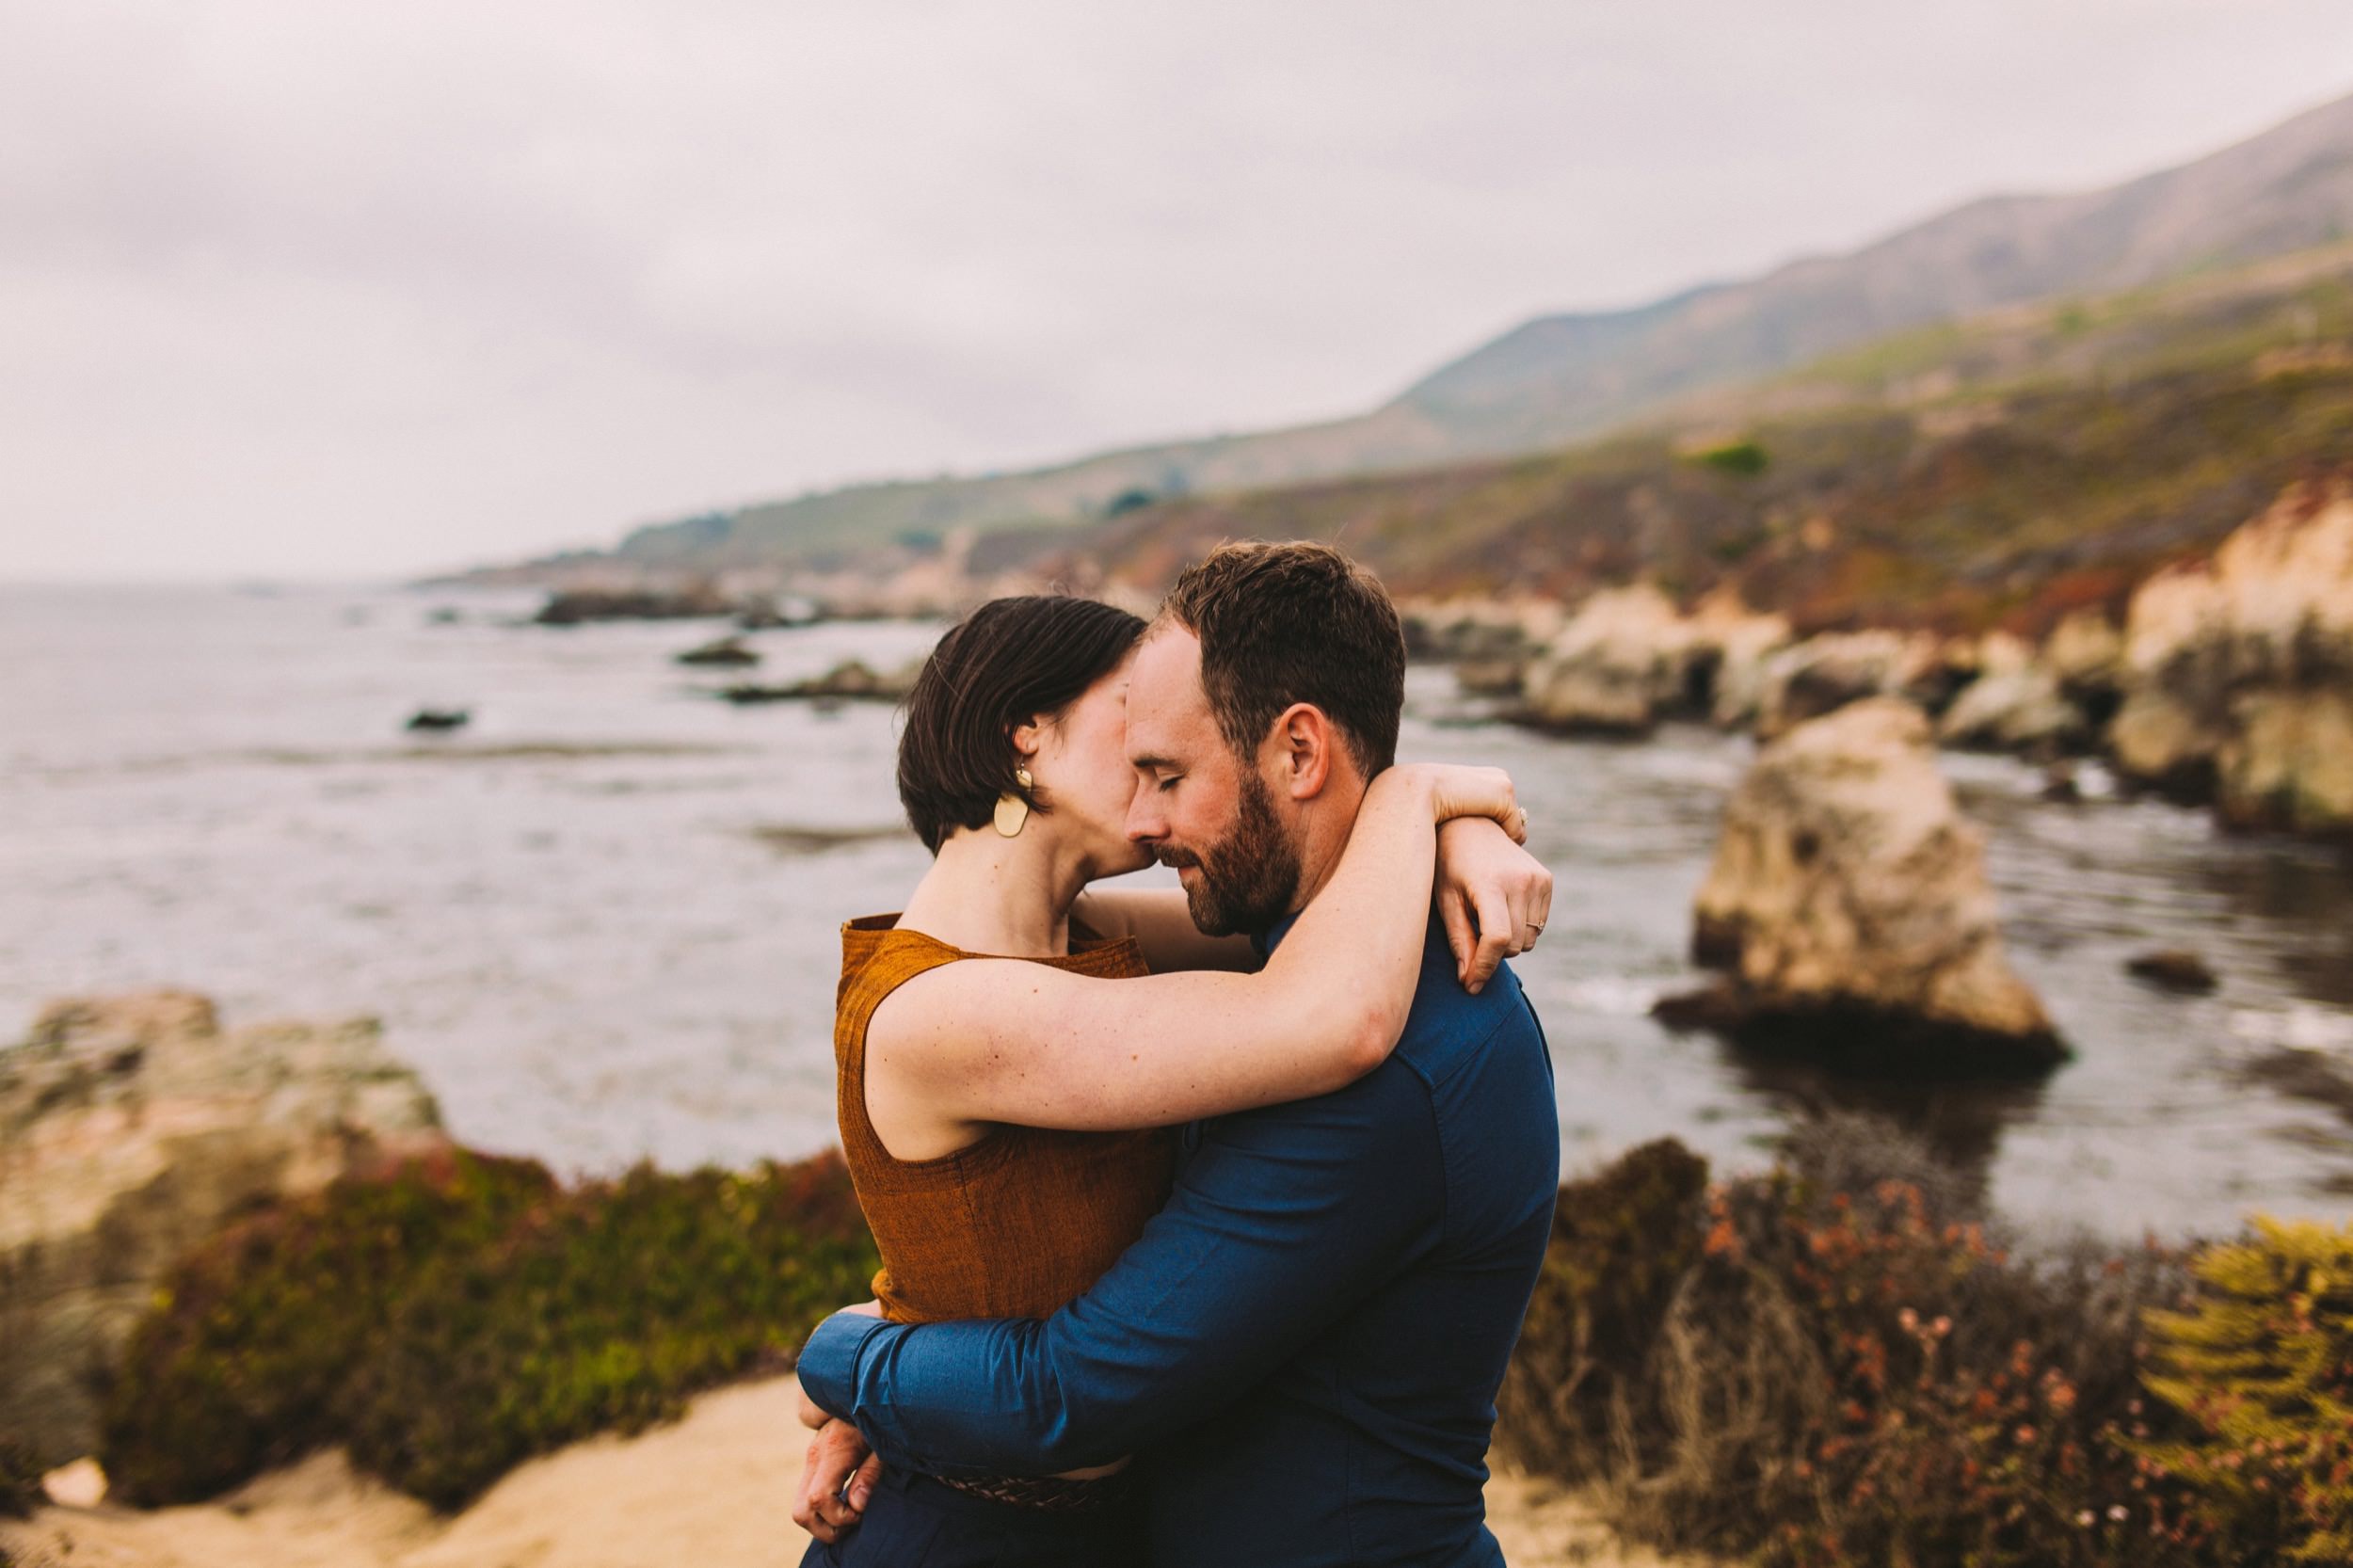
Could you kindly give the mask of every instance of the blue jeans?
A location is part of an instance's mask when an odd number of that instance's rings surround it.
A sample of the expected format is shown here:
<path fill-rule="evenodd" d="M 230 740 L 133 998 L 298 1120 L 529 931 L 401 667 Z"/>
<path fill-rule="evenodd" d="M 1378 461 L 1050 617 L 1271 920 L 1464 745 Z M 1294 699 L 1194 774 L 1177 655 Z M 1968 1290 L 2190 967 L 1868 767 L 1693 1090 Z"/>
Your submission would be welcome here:
<path fill-rule="evenodd" d="M 1144 1568 L 1148 1559 L 1138 1499 L 1089 1512 L 1055 1512 L 992 1500 L 946 1486 L 930 1476 L 886 1466 L 858 1524 L 834 1544 L 811 1541 L 801 1568 Z"/>

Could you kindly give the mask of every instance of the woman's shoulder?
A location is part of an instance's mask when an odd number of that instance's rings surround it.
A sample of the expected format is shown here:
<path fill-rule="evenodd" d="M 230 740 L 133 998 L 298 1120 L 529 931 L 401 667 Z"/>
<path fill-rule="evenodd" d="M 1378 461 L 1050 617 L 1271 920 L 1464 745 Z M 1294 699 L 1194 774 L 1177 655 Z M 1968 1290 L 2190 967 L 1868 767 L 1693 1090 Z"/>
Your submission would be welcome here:
<path fill-rule="evenodd" d="M 837 999 L 837 1018 L 862 1018 L 901 984 L 921 974 L 968 955 L 934 936 L 900 925 L 897 913 L 852 919 L 841 926 L 842 966 Z"/>

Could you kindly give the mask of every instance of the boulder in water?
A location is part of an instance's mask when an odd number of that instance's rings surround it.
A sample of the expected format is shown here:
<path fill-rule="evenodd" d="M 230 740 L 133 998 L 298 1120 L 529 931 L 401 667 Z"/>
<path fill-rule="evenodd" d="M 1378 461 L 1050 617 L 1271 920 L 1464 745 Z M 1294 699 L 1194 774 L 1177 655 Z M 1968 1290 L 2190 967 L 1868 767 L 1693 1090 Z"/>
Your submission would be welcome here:
<path fill-rule="evenodd" d="M 1694 955 L 1730 972 L 1709 990 L 1660 1003 L 1663 1019 L 1717 1029 L 1746 1044 L 1810 1057 L 1847 1070 L 1884 1076 L 1995 1076 L 2047 1069 L 2065 1056 L 2047 1013 L 2006 961 L 1979 834 L 1959 815 L 1950 790 L 1935 767 L 1928 720 L 1915 708 L 1890 698 L 1868 698 L 1799 726 L 1767 747 L 1728 805 L 1721 840 L 1696 905 Z"/>
<path fill-rule="evenodd" d="M 739 684 L 722 689 L 718 695 L 738 706 L 804 699 L 824 704 L 856 701 L 898 702 L 906 698 L 923 664 L 920 659 L 891 672 L 879 672 L 860 660 L 850 659 L 815 678 L 779 685 Z"/>
<path fill-rule="evenodd" d="M 2197 953 L 2182 949 L 2165 949 L 2138 954 L 2128 961 L 2125 968 L 2129 973 L 2160 988 L 2185 994 L 2206 994 L 2215 990 L 2218 983 L 2214 971 Z"/>
<path fill-rule="evenodd" d="M 347 1171 L 446 1147 L 434 1103 L 414 1073 L 386 1053 L 375 1021 L 263 1024 L 225 1032 L 205 998 L 179 991 L 56 1002 L 43 1012 L 24 1042 L 0 1050 L 0 1407 L 12 1432 L 46 1464 L 61 1464 L 97 1448 L 100 1392 L 170 1263 L 229 1218 L 277 1196 L 314 1191 Z"/>
<path fill-rule="evenodd" d="M 758 664 L 761 656 L 758 651 L 746 646 L 740 637 L 729 636 L 700 645 L 675 655 L 675 663 L 683 665 L 696 667 L 743 667 Z"/>

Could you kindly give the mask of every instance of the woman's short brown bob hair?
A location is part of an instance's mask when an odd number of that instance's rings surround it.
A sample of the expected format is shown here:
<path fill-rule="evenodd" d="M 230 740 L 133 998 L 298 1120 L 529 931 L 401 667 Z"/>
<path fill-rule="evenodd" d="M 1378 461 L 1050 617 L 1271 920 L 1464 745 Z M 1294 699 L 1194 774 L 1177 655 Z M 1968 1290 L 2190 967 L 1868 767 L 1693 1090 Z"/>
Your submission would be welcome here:
<path fill-rule="evenodd" d="M 977 828 L 989 822 L 1000 795 L 1016 794 L 1040 813 L 1049 808 L 1038 792 L 1021 787 L 1013 775 L 1020 760 L 1010 738 L 1014 729 L 1035 719 L 1055 717 L 1124 659 L 1145 630 L 1145 622 L 1130 613 L 1095 600 L 1064 596 L 1021 596 L 991 600 L 944 634 L 923 665 L 910 693 L 898 756 L 898 789 L 909 824 L 934 854 L 954 828 Z"/>

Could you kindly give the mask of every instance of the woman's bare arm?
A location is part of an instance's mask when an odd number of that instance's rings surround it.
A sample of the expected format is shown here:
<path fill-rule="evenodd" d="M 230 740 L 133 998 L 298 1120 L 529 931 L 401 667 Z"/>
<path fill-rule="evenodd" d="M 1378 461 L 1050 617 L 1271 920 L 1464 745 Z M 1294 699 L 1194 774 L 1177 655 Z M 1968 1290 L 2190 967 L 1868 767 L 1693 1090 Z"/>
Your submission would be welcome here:
<path fill-rule="evenodd" d="M 895 1079 L 920 1098 L 929 1116 L 977 1126 L 995 1122 L 1088 1130 L 1166 1125 L 1328 1092 L 1376 1067 L 1394 1047 L 1415 993 L 1430 916 L 1435 822 L 1468 813 L 1517 820 L 1508 778 L 1496 770 L 1409 767 L 1385 770 L 1368 791 L 1340 864 L 1261 970 L 1253 974 L 1204 970 L 1106 981 L 1020 960 L 971 960 L 940 967 L 904 984 L 876 1010 L 868 1032 L 870 1110 L 876 1079 Z"/>

